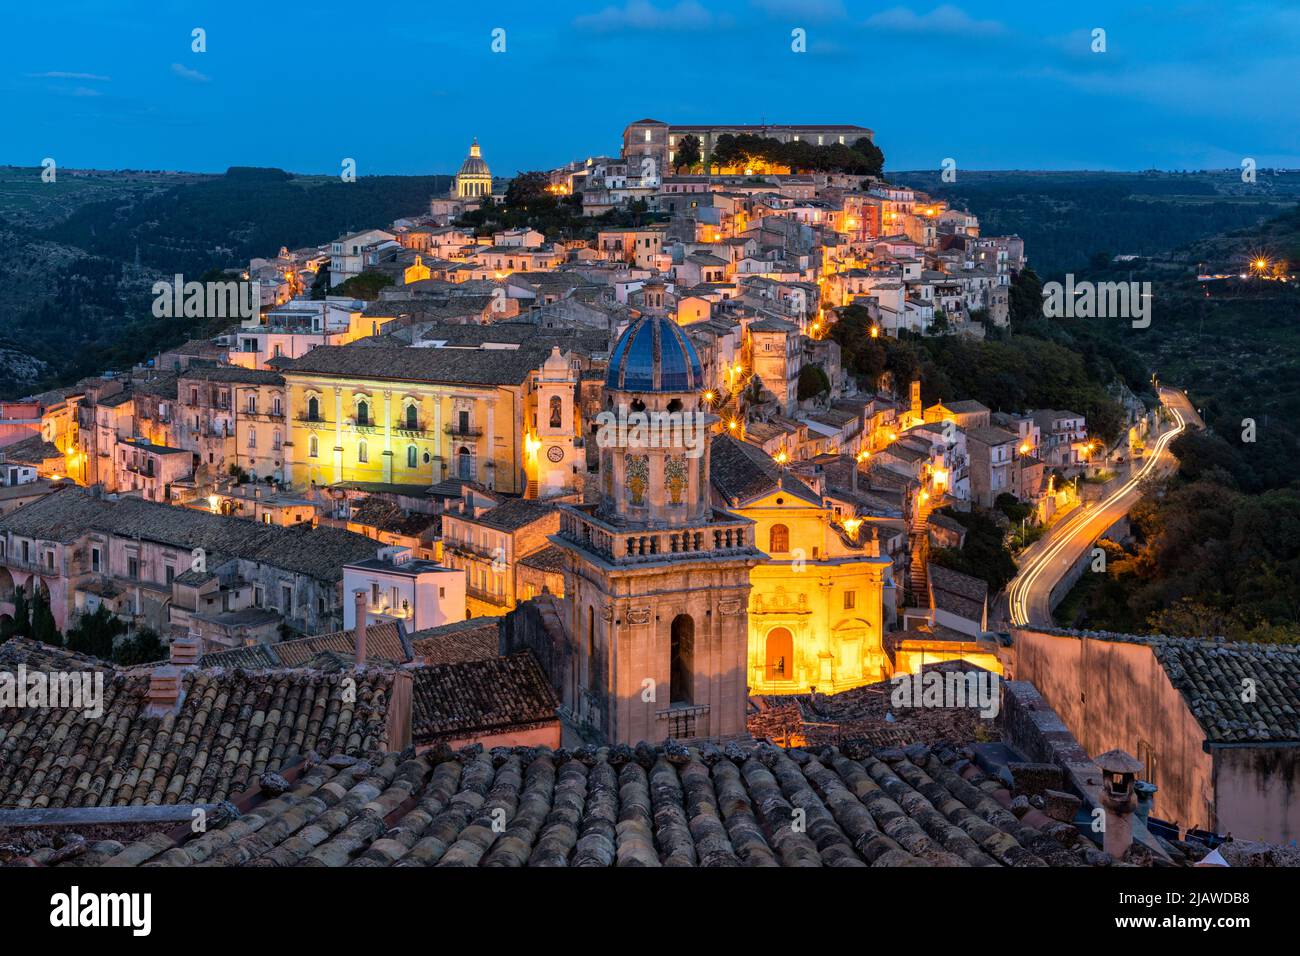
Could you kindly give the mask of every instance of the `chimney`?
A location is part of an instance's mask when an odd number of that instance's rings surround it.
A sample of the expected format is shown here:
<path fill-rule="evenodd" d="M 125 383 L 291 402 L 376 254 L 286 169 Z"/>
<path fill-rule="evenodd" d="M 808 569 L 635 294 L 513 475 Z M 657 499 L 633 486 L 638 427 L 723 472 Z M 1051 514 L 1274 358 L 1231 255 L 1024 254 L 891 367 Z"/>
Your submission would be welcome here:
<path fill-rule="evenodd" d="M 1100 803 L 1105 812 L 1103 839 L 1103 850 L 1117 861 L 1122 861 L 1133 843 L 1133 815 L 1138 803 L 1135 785 L 1137 773 L 1142 772 L 1143 766 L 1124 750 L 1114 749 L 1097 757 L 1096 762 L 1102 773 Z"/>
<path fill-rule="evenodd" d="M 201 651 L 201 639 L 196 635 L 192 635 L 185 638 L 177 638 L 172 641 L 170 647 L 170 661 L 172 665 L 179 667 L 192 667 L 197 666 Z"/>
<path fill-rule="evenodd" d="M 177 713 L 184 696 L 183 673 L 196 667 L 200 656 L 201 640 L 195 637 L 173 640 L 170 649 L 170 659 L 168 664 L 151 669 L 146 696 L 146 716 L 163 716 Z"/>
<path fill-rule="evenodd" d="M 366 619 L 367 611 L 365 590 L 359 589 L 354 593 L 355 603 L 355 626 L 354 630 L 355 642 L 355 662 L 357 666 L 363 666 L 366 661 L 366 634 L 367 626 Z"/>

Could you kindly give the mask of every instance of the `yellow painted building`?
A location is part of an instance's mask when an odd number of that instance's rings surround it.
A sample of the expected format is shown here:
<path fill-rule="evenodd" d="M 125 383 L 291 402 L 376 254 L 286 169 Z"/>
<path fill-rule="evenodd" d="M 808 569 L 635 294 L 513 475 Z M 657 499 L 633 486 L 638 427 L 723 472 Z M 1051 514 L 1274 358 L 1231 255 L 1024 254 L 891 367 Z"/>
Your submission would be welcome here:
<path fill-rule="evenodd" d="M 863 525 L 853 518 L 840 522 L 818 493 L 794 475 L 781 471 L 760 448 L 719 435 L 712 445 L 712 484 L 724 507 L 755 522 L 755 544 L 768 558 L 750 570 L 747 681 L 750 693 L 804 693 L 812 688 L 829 693 L 887 678 L 893 670 L 883 648 L 883 591 L 892 563 L 862 531 Z"/>
<path fill-rule="evenodd" d="M 346 481 L 428 485 L 449 478 L 469 480 L 506 493 L 523 494 L 528 481 L 523 469 L 525 433 L 535 430 L 532 383 L 547 356 L 546 349 L 530 347 L 479 350 L 369 346 L 325 347 L 312 350 L 284 371 L 289 417 L 284 456 L 287 477 L 294 486 L 326 485 Z"/>

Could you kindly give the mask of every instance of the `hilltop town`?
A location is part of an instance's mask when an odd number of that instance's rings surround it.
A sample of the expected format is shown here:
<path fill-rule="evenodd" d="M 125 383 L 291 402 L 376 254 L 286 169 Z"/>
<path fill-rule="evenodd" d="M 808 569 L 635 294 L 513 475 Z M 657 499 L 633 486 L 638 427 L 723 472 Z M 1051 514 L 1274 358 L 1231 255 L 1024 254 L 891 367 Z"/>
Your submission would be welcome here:
<path fill-rule="evenodd" d="M 1056 629 L 1050 613 L 1147 486 L 1170 467 L 1169 442 L 1200 422 L 1182 393 L 1107 383 L 1119 420 L 1092 426 L 1081 408 L 991 407 L 972 394 L 937 394 L 918 370 L 856 360 L 864 346 L 942 338 L 976 342 L 1008 336 L 1016 284 L 1034 254 L 1017 235 L 986 235 L 974 214 L 885 179 L 871 130 L 859 125 L 681 126 L 647 118 L 627 125 L 619 151 L 508 179 L 492 175 L 488 135 L 473 143 L 449 190 L 401 218 L 308 248 L 268 250 L 235 275 L 160 281 L 154 315 L 199 317 L 219 328 L 134 366 L 0 404 L 0 657 L 5 673 L 103 675 L 104 709 L 0 705 L 0 829 L 8 859 L 32 864 L 617 865 L 1195 865 L 1286 862 L 1300 819 L 1282 794 L 1294 774 L 1300 658 L 1293 647 Z M 215 825 L 199 835 L 175 831 L 195 806 L 214 812 Z M 71 808 L 98 810 L 68 840 Z"/>

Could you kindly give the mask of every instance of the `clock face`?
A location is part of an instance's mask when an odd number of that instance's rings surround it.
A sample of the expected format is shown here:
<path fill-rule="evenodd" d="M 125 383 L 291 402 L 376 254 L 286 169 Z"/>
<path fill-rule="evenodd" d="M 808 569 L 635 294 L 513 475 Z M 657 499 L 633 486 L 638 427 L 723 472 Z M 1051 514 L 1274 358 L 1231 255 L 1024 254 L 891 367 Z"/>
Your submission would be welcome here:
<path fill-rule="evenodd" d="M 562 461 L 564 456 L 564 451 L 560 446 L 556 445 L 554 446 L 550 446 L 547 451 L 547 458 L 553 463 L 558 463 Z"/>

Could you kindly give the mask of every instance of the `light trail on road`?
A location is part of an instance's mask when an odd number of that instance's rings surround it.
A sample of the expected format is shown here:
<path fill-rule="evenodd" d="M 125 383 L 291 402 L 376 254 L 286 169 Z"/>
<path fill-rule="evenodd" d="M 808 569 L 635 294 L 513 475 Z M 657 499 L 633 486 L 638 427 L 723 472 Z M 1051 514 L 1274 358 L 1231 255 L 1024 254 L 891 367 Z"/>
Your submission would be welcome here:
<path fill-rule="evenodd" d="M 1160 436 L 1154 446 L 1154 452 L 1139 471 L 1094 508 L 1080 508 L 1079 512 L 1069 518 L 1053 532 L 1051 543 L 1038 555 L 1030 559 L 1007 587 L 1012 625 L 1050 624 L 1050 590 L 1056 583 L 1052 580 L 1048 592 L 1048 621 L 1031 621 L 1030 602 L 1035 586 L 1042 579 L 1046 584 L 1051 578 L 1043 578 L 1063 551 L 1072 544 L 1083 542 L 1086 548 L 1119 517 L 1107 514 L 1158 468 L 1169 444 L 1184 431 L 1188 423 L 1180 409 L 1171 403 L 1166 403 L 1175 420 L 1175 426 Z M 1093 533 L 1089 528 L 1100 519 L 1102 523 Z M 1126 507 L 1119 514 L 1126 514 L 1130 508 Z"/>

